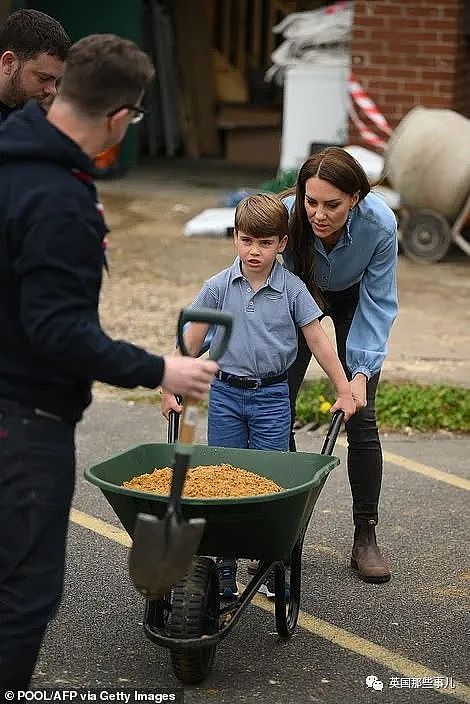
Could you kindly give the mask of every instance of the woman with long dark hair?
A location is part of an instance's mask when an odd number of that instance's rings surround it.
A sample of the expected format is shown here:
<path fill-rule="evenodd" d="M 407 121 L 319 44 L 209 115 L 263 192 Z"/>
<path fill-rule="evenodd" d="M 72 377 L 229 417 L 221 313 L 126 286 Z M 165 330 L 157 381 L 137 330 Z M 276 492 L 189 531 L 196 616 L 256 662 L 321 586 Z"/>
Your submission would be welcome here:
<path fill-rule="evenodd" d="M 387 343 L 391 327 L 397 313 L 396 275 L 397 255 L 397 224 L 394 214 L 381 197 L 371 191 L 367 176 L 358 162 L 344 148 L 328 147 L 309 158 L 300 168 L 294 194 L 286 195 L 283 199 L 290 212 L 288 245 L 284 255 L 285 265 L 302 278 L 324 311 L 333 320 L 338 354 L 349 380 L 358 411 L 346 424 L 348 443 L 348 472 L 353 501 L 353 518 L 355 526 L 351 565 L 363 580 L 369 582 L 387 582 L 390 578 L 390 571 L 376 543 L 375 527 L 377 523 L 383 460 L 375 413 L 375 396 L 381 368 L 387 352 Z M 296 398 L 311 358 L 309 349 L 299 335 L 299 352 L 289 371 L 292 420 L 294 424 Z M 295 451 L 295 439 L 292 431 L 290 449 Z"/>

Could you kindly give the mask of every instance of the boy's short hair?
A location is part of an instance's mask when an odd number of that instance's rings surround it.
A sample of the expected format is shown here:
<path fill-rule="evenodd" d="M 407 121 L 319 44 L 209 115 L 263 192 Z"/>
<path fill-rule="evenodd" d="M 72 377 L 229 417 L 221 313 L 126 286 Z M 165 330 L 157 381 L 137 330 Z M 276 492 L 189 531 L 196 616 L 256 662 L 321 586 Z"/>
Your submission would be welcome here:
<path fill-rule="evenodd" d="M 65 66 L 64 74 L 59 91 L 60 97 L 70 102 L 79 110 L 85 114 L 94 117 L 106 115 L 124 106 L 138 104 L 142 94 L 154 76 L 155 70 L 148 56 L 133 42 L 113 34 L 93 34 L 78 40 L 70 49 Z"/>
<path fill-rule="evenodd" d="M 72 42 L 60 23 L 45 13 L 32 9 L 21 9 L 12 13 L 0 27 L 0 55 L 9 50 L 14 52 L 21 61 L 25 61 L 36 58 L 39 54 L 45 53 L 55 56 L 64 62 Z"/>
<path fill-rule="evenodd" d="M 288 228 L 288 212 L 283 202 L 276 195 L 267 193 L 253 195 L 247 196 L 237 205 L 235 213 L 235 232 L 241 231 L 253 237 L 267 237 L 277 236 L 281 238 L 287 234 Z"/>

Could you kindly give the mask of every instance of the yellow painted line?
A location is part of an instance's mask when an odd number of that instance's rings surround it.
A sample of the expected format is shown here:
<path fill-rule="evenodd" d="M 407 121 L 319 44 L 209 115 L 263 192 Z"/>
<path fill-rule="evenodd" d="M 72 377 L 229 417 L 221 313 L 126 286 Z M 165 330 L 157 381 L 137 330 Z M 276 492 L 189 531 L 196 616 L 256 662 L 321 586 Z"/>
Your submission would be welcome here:
<path fill-rule="evenodd" d="M 470 481 L 461 476 L 445 472 L 436 468 L 415 461 L 402 456 L 385 451 L 383 451 L 384 460 L 405 469 L 448 484 L 460 489 L 470 490 Z M 343 447 L 347 448 L 347 441 L 342 438 L 338 438 L 337 444 Z"/>
<path fill-rule="evenodd" d="M 72 508 L 70 514 L 70 521 L 113 541 L 127 547 L 131 547 L 131 540 L 127 533 L 123 530 L 101 520 L 80 511 Z"/>
<path fill-rule="evenodd" d="M 441 678 L 447 676 L 433 670 L 422 664 L 404 657 L 397 653 L 318 618 L 299 610 L 298 626 L 310 633 L 329 641 L 334 645 L 354 653 L 373 661 L 379 665 L 399 674 L 402 678 Z M 453 679 L 454 688 L 429 688 L 429 691 L 452 697 L 460 701 L 470 704 L 470 687 L 469 687 Z M 263 597 L 256 595 L 252 601 L 255 605 L 264 610 L 274 614 L 274 605 Z M 391 688 L 386 690 L 392 692 L 395 688 Z M 412 691 L 419 692 L 419 688 Z"/>
<path fill-rule="evenodd" d="M 446 676 L 431 669 L 420 663 L 413 661 L 379 645 L 311 615 L 301 610 L 299 612 L 298 625 L 308 632 L 327 640 L 336 646 L 354 653 L 373 661 L 405 678 L 442 677 Z M 126 532 L 103 521 L 73 508 L 70 515 L 71 521 L 108 539 L 128 547 L 132 544 Z M 440 694 L 452 697 L 460 701 L 470 704 L 470 688 L 453 679 L 454 688 L 433 688 L 429 690 Z M 274 613 L 274 604 L 263 597 L 255 595 L 251 603 L 267 612 Z"/>

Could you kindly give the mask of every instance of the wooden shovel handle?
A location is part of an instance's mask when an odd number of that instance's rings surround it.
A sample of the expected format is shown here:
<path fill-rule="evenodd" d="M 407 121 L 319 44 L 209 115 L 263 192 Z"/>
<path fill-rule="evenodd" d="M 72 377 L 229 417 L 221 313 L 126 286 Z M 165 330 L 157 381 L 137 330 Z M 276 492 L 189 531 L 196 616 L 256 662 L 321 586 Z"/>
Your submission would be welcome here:
<path fill-rule="evenodd" d="M 189 396 L 184 398 L 184 406 L 180 428 L 179 438 L 179 442 L 185 444 L 194 444 L 196 429 L 199 413 L 199 401 Z"/>

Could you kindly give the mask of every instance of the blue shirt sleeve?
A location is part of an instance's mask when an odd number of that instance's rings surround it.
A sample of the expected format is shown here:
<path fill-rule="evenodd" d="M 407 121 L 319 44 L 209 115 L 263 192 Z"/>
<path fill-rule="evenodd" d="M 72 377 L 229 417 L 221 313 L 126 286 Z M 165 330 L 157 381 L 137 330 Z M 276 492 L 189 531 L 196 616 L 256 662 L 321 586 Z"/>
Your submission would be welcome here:
<path fill-rule="evenodd" d="M 369 378 L 379 372 L 387 353 L 387 342 L 393 322 L 396 318 L 398 306 L 396 282 L 397 240 L 396 236 L 391 236 L 385 243 L 381 243 L 378 250 L 374 254 L 360 282 L 359 299 L 348 336 L 346 344 L 346 362 L 352 376 L 362 372 Z"/>

